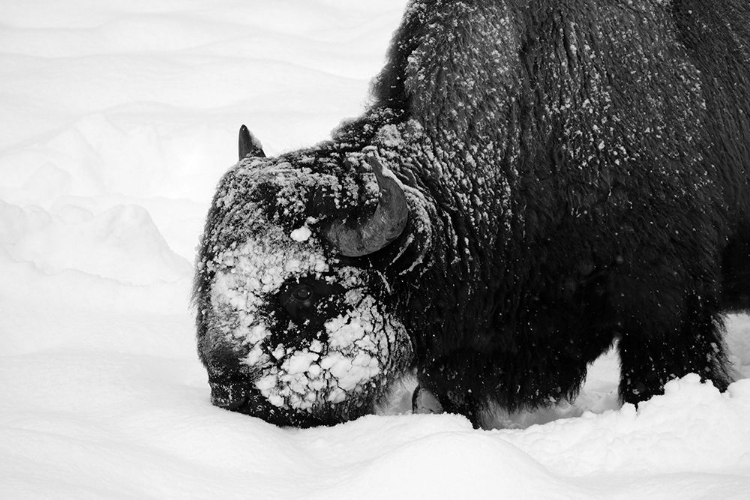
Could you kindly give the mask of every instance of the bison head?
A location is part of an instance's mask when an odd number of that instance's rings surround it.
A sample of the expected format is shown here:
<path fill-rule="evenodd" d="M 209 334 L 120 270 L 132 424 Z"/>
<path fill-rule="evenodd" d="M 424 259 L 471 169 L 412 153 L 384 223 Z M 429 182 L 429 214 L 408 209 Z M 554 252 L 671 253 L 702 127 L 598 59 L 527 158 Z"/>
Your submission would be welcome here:
<path fill-rule="evenodd" d="M 405 329 L 395 314 L 388 278 L 369 259 L 400 236 L 408 220 L 407 198 L 400 184 L 376 158 L 360 152 L 344 153 L 323 148 L 289 154 L 275 159 L 265 158 L 258 142 L 242 127 L 240 135 L 240 162 L 226 174 L 219 186 L 207 222 L 198 261 L 195 294 L 198 310 L 198 339 L 200 356 L 208 371 L 214 405 L 257 416 L 275 424 L 301 426 L 338 423 L 368 413 L 395 376 L 405 370 L 411 359 L 411 345 Z"/>

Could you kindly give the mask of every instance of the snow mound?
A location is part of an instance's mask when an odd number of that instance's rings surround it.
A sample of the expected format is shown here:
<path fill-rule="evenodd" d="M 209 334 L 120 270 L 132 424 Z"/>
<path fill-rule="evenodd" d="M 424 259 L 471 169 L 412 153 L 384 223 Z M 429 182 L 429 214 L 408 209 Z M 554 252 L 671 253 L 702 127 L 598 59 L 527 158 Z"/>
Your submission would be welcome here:
<path fill-rule="evenodd" d="M 0 236 L 4 249 L 11 258 L 19 262 L 30 262 L 43 272 L 50 274 L 70 269 L 127 283 L 139 285 L 174 281 L 191 273 L 191 263 L 173 252 L 145 209 L 139 206 L 116 206 L 97 216 L 82 208 L 70 205 L 63 206 L 53 216 L 38 207 L 24 208 L 0 202 Z"/>
<path fill-rule="evenodd" d="M 746 379 L 734 383 L 726 393 L 722 394 L 710 384 L 701 384 L 699 376 L 692 374 L 681 379 L 669 382 L 665 388 L 665 395 L 655 397 L 636 408 L 632 405 L 624 405 L 622 409 L 598 414 L 587 412 L 580 419 L 560 420 L 520 432 L 510 432 L 510 441 L 558 474 L 580 476 L 604 472 L 613 473 L 651 474 L 657 471 L 663 475 L 689 470 L 714 471 L 741 470 L 750 466 L 750 430 L 745 422 L 750 410 L 750 381 Z M 578 457 L 576 461 L 569 460 L 571 455 Z"/>

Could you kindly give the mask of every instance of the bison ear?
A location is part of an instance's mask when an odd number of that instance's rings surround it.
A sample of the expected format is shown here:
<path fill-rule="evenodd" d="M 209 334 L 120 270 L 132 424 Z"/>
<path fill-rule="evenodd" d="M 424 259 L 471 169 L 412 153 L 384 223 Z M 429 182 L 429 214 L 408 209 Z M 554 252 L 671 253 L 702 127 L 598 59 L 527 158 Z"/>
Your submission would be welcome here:
<path fill-rule="evenodd" d="M 239 132 L 239 159 L 241 160 L 249 156 L 258 157 L 264 157 L 266 156 L 263 150 L 260 142 L 248 129 L 245 125 L 242 125 Z"/>

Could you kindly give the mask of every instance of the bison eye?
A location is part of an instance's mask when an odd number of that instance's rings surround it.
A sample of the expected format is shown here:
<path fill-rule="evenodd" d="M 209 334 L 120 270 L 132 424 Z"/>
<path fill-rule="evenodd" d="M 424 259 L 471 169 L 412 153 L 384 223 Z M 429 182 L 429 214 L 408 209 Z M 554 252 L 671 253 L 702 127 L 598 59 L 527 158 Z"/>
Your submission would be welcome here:
<path fill-rule="evenodd" d="M 292 294 L 292 298 L 297 301 L 304 303 L 309 301 L 313 296 L 314 292 L 312 287 L 308 285 L 301 285 L 293 290 Z"/>
<path fill-rule="evenodd" d="M 344 288 L 337 284 L 331 284 L 325 279 L 314 277 L 303 277 L 298 281 L 290 282 L 285 285 L 277 296 L 279 303 L 292 320 L 300 324 L 318 320 L 322 320 L 331 315 L 335 315 L 331 309 L 338 302 L 332 297 L 345 292 Z"/>

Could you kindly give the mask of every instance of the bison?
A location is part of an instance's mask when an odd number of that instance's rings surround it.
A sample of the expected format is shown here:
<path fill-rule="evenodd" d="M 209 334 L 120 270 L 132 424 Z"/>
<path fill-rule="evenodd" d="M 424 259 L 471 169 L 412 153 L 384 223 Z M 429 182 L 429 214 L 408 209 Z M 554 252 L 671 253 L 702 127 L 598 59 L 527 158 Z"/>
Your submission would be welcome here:
<path fill-rule="evenodd" d="M 343 422 L 371 412 L 396 379 L 413 372 L 421 390 L 435 398 L 444 411 L 466 415 L 476 426 L 486 425 L 490 411 L 533 411 L 576 395 L 590 363 L 615 344 L 621 360 L 620 400 L 636 404 L 660 392 L 667 381 L 694 371 L 723 391 L 731 381 L 723 339 L 722 314 L 750 307 L 750 3 L 745 0 L 411 0 L 392 42 L 384 69 L 373 81 L 371 104 L 361 117 L 342 123 L 329 142 L 267 159 L 259 142 L 243 127 L 240 133 L 240 161 L 222 177 L 208 215 L 198 257 L 194 291 L 199 356 L 207 370 L 213 404 L 281 425 L 308 426 Z"/>

